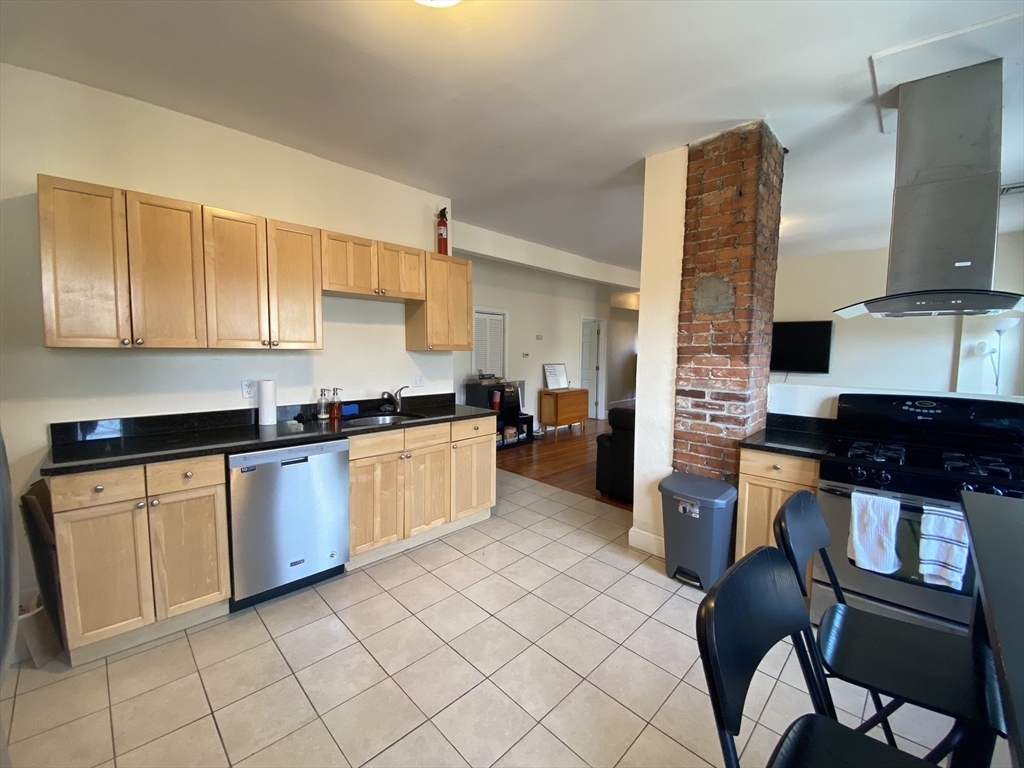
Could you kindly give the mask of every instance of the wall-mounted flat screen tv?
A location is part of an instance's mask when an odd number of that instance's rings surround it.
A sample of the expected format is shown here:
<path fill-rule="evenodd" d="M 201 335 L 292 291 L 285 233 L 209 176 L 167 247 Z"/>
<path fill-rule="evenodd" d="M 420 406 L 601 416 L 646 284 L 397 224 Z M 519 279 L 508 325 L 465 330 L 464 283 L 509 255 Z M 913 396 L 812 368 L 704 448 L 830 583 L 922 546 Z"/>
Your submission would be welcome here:
<path fill-rule="evenodd" d="M 833 323 L 829 321 L 811 321 L 807 322 L 776 322 L 773 326 L 770 370 L 778 372 L 809 373 L 827 374 L 829 370 Z"/>

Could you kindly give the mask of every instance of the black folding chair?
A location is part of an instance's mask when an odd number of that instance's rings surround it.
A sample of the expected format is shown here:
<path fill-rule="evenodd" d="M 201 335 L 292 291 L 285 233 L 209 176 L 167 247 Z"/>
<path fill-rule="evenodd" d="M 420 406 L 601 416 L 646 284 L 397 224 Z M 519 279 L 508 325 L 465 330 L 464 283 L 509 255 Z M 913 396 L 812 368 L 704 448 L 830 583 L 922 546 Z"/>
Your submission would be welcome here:
<path fill-rule="evenodd" d="M 701 602 L 697 616 L 697 638 L 723 752 L 726 768 L 740 767 L 734 740 L 740 729 L 745 698 L 754 673 L 767 652 L 787 636 L 791 638 L 816 713 L 801 716 L 788 727 L 772 753 L 767 768 L 806 766 L 885 766 L 889 768 L 921 768 L 929 764 L 849 728 L 826 716 L 819 683 L 820 661 L 807 649 L 813 642 L 809 615 L 801 594 L 800 585 L 785 555 L 776 548 L 760 547 L 741 559 L 722 576 Z"/>
<path fill-rule="evenodd" d="M 974 643 L 969 636 L 888 617 L 849 606 L 826 551 L 832 539 L 813 493 L 801 490 L 784 502 L 773 522 L 775 540 L 789 561 L 803 594 L 807 596 L 802 576 L 816 551 L 820 556 L 837 602 L 827 609 L 820 622 L 817 643 L 811 646 L 830 676 L 867 688 L 876 711 L 857 730 L 864 734 L 881 724 L 888 744 L 897 746 L 888 719 L 905 702 L 950 716 L 958 722 L 925 758 L 936 763 L 962 744 L 962 740 L 980 725 L 1005 735 L 1005 726 L 990 647 Z M 820 680 L 828 714 L 835 713 L 825 677 Z M 893 699 L 883 706 L 881 694 Z"/>

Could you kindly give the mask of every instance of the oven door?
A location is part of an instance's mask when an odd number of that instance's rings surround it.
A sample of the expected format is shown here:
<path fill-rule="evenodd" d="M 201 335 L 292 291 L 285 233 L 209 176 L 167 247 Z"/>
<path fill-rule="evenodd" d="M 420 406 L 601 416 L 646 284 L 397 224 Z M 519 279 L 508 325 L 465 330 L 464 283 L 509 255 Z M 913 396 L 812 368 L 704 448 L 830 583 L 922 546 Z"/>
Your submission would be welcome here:
<path fill-rule="evenodd" d="M 830 532 L 832 542 L 827 551 L 841 587 L 865 598 L 965 625 L 969 623 L 974 591 L 974 565 L 969 558 L 961 590 L 926 583 L 919 572 L 919 547 L 923 500 L 901 499 L 896 549 L 902 566 L 895 573 L 886 575 L 858 568 L 847 555 L 851 513 L 851 493 L 854 487 L 830 482 L 824 482 L 819 485 L 817 496 L 822 513 Z M 814 579 L 827 585 L 828 578 L 820 558 L 815 556 Z M 928 502 L 937 506 L 958 507 L 954 502 Z"/>

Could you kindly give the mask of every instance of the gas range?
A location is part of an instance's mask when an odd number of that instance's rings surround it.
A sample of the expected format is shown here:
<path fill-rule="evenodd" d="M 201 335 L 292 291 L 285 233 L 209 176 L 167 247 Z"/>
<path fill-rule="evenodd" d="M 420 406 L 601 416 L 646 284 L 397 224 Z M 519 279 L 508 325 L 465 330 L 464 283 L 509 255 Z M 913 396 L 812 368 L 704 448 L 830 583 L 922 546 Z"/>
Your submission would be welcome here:
<path fill-rule="evenodd" d="M 839 397 L 835 440 L 821 460 L 820 479 L 900 495 L 957 502 L 960 489 L 1024 498 L 1024 405 L 1007 402 L 954 398 L 917 398 L 904 396 L 844 394 Z"/>

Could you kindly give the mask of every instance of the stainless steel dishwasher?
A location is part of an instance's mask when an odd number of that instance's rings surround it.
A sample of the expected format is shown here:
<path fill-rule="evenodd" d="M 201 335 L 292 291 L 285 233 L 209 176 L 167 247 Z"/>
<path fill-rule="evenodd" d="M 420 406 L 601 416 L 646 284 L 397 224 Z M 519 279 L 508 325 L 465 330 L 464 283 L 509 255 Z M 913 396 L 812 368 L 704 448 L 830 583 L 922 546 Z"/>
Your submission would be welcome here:
<path fill-rule="evenodd" d="M 349 560 L 349 440 L 342 439 L 329 442 L 229 456 L 233 593 L 234 603 L 340 566 Z"/>

